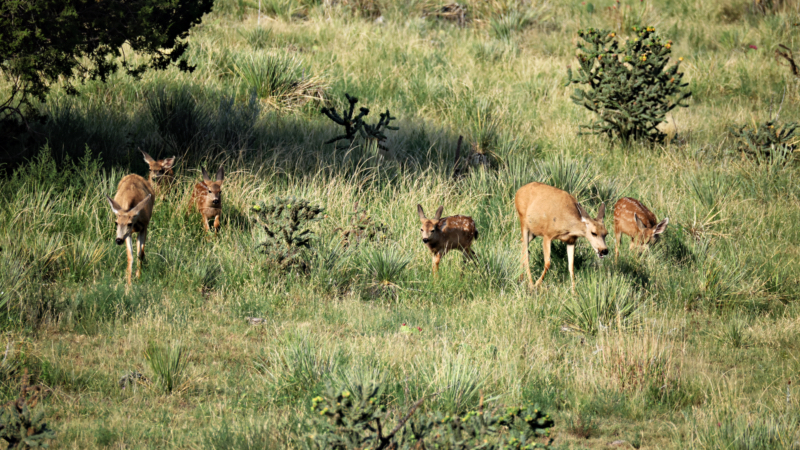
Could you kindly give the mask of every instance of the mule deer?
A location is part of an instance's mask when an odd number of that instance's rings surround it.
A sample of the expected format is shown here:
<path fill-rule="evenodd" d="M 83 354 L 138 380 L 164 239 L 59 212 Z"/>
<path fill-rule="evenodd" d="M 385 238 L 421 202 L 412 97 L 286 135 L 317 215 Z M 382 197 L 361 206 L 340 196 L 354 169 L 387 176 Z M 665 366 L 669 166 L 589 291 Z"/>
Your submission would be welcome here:
<path fill-rule="evenodd" d="M 131 285 L 131 276 L 133 261 L 131 237 L 132 233 L 137 233 L 137 255 L 140 260 L 135 277 L 139 278 L 141 273 L 141 266 L 145 260 L 144 246 L 146 242 L 148 226 L 152 215 L 154 192 L 149 182 L 139 175 L 131 174 L 122 178 L 118 185 L 117 192 L 113 200 L 107 195 L 105 195 L 116 217 L 116 244 L 121 245 L 126 242 L 128 263 L 127 274 L 127 284 Z"/>
<path fill-rule="evenodd" d="M 214 218 L 214 231 L 218 233 L 220 226 L 220 219 L 222 206 L 221 187 L 224 177 L 224 171 L 221 166 L 216 174 L 216 181 L 212 182 L 205 168 L 202 169 L 203 181 L 195 185 L 190 202 L 190 209 L 193 205 L 201 214 L 204 226 L 206 231 L 211 231 L 208 223 L 211 218 Z"/>
<path fill-rule="evenodd" d="M 172 184 L 174 180 L 173 166 L 176 158 L 174 157 L 158 160 L 153 159 L 150 155 L 142 150 L 140 150 L 143 155 L 145 161 L 149 166 L 149 180 L 154 190 L 168 189 Z"/>
<path fill-rule="evenodd" d="M 441 257 L 451 250 L 458 249 L 470 260 L 475 260 L 475 254 L 470 248 L 473 241 L 479 236 L 474 221 L 471 217 L 458 215 L 441 218 L 443 206 L 438 207 L 434 218 L 430 220 L 426 217 L 422 206 L 418 204 L 418 213 L 421 223 L 422 240 L 432 253 L 432 268 L 434 275 L 438 273 L 438 268 Z"/>
<path fill-rule="evenodd" d="M 567 244 L 568 263 L 573 292 L 575 287 L 574 270 L 574 255 L 575 243 L 579 237 L 585 237 L 601 259 L 609 253 L 604 240 L 608 234 L 603 222 L 605 205 L 601 203 L 596 220 L 592 219 L 572 195 L 560 189 L 537 182 L 532 182 L 520 188 L 515 195 L 515 204 L 518 214 L 522 232 L 522 266 L 527 276 L 530 289 L 540 285 L 551 265 L 550 258 L 551 243 L 554 238 Z M 537 236 L 541 236 L 543 240 L 544 268 L 541 276 L 534 285 L 530 268 L 528 248 L 529 244 Z"/>
<path fill-rule="evenodd" d="M 648 245 L 655 244 L 658 240 L 660 236 L 666 229 L 669 222 L 669 217 L 659 222 L 654 214 L 639 201 L 633 198 L 626 197 L 619 200 L 614 207 L 614 220 L 615 240 L 616 244 L 615 251 L 615 263 L 618 259 L 621 240 L 621 235 L 624 234 L 631 238 L 630 249 L 644 250 Z"/>

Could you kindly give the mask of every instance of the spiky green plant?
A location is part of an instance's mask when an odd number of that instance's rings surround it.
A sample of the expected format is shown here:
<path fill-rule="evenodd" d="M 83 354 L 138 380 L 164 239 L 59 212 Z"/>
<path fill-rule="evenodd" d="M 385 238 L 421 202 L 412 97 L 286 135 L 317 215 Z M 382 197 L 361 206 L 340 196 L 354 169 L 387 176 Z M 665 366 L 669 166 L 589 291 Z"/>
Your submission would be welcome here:
<path fill-rule="evenodd" d="M 589 273 L 578 285 L 575 295 L 569 298 L 563 305 L 565 323 L 572 329 L 591 335 L 596 335 L 599 331 L 611 328 L 624 328 L 629 326 L 637 311 L 642 300 L 641 296 L 626 277 L 617 274 L 594 272 Z"/>
<path fill-rule="evenodd" d="M 750 125 L 746 124 L 736 127 L 730 127 L 729 131 L 737 141 L 737 150 L 753 158 L 758 162 L 777 162 L 783 165 L 791 161 L 795 150 L 800 142 L 800 137 L 795 134 L 800 124 L 793 122 L 781 124 L 777 118 L 763 123 Z"/>
<path fill-rule="evenodd" d="M 321 109 L 321 113 L 326 116 L 338 125 L 344 127 L 345 134 L 337 136 L 325 142 L 327 144 L 335 143 L 340 140 L 348 140 L 351 146 L 357 136 L 360 134 L 368 145 L 372 145 L 384 151 L 389 151 L 382 143 L 388 137 L 384 134 L 384 130 L 399 130 L 399 128 L 390 126 L 389 123 L 397 118 L 391 116 L 388 108 L 385 113 L 381 113 L 379 121 L 375 124 L 370 124 L 364 121 L 364 117 L 368 115 L 370 110 L 364 107 L 359 108 L 359 113 L 354 117 L 355 104 L 360 100 L 345 93 L 349 106 L 344 116 L 340 116 L 334 107 Z"/>
<path fill-rule="evenodd" d="M 568 83 L 585 86 L 586 90 L 576 88 L 572 96 L 573 102 L 597 114 L 599 118 L 584 128 L 590 134 L 600 134 L 626 143 L 641 140 L 661 142 L 667 135 L 656 127 L 665 121 L 666 114 L 678 106 L 688 106 L 686 101 L 692 93 L 687 89 L 688 83 L 682 83 L 683 73 L 678 72 L 680 61 L 669 67 L 672 42 L 662 40 L 653 27 L 640 27 L 632 27 L 635 36 L 621 43 L 616 34 L 605 30 L 591 28 L 579 30 L 578 35 L 582 41 L 576 44 L 581 53 L 577 56 L 579 67 L 576 74 L 568 67 Z"/>
<path fill-rule="evenodd" d="M 251 212 L 256 215 L 256 220 L 262 227 L 266 234 L 265 239 L 258 247 L 267 255 L 269 264 L 274 264 L 283 271 L 294 267 L 304 269 L 307 265 L 304 250 L 309 249 L 314 236 L 310 228 L 311 224 L 324 218 L 324 209 L 305 200 L 291 197 L 276 197 L 268 204 L 263 201 L 251 207 Z"/>
<path fill-rule="evenodd" d="M 154 376 L 154 380 L 164 393 L 171 394 L 175 390 L 180 387 L 183 380 L 183 373 L 188 364 L 189 355 L 184 346 L 179 342 L 175 342 L 168 346 L 162 345 L 155 342 L 150 342 L 147 347 L 144 354 L 146 360 Z"/>
<path fill-rule="evenodd" d="M 458 415 L 447 414 L 438 411 L 420 412 L 420 406 L 428 399 L 424 397 L 401 411 L 393 411 L 388 408 L 386 396 L 382 385 L 372 384 L 366 386 L 360 385 L 345 389 L 328 387 L 326 395 L 312 398 L 313 413 L 309 422 L 310 433 L 305 436 L 304 445 L 309 449 L 355 450 L 363 448 L 408 450 L 416 448 L 431 448 L 447 450 L 488 449 L 523 449 L 546 448 L 553 441 L 549 437 L 554 424 L 550 417 L 535 407 L 485 408 L 482 399 L 478 407 Z M 536 442 L 543 439 L 548 440 L 547 444 Z"/>

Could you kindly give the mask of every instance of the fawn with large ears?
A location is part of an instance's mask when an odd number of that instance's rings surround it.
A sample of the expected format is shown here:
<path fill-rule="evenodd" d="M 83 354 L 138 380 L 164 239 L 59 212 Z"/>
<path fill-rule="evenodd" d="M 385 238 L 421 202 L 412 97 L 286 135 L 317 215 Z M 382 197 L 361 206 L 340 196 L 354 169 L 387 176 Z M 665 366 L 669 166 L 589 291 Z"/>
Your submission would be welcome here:
<path fill-rule="evenodd" d="M 621 235 L 624 234 L 631 238 L 630 249 L 636 249 L 640 251 L 647 249 L 649 245 L 655 244 L 659 239 L 660 235 L 665 232 L 670 218 L 666 218 L 659 223 L 657 217 L 646 207 L 639 201 L 633 198 L 627 197 L 619 200 L 614 207 L 614 225 L 616 246 L 615 247 L 615 261 L 619 260 L 618 259 L 621 242 Z"/>
<path fill-rule="evenodd" d="M 161 190 L 170 187 L 174 181 L 174 176 L 173 169 L 176 158 L 174 157 L 167 158 L 160 160 L 156 160 L 147 153 L 140 149 L 145 161 L 149 167 L 149 180 L 154 190 Z"/>
<path fill-rule="evenodd" d="M 601 204 L 596 218 L 591 218 L 588 214 L 572 195 L 562 190 L 540 183 L 534 182 L 521 187 L 515 195 L 515 204 L 522 232 L 522 265 L 528 279 L 530 289 L 540 285 L 551 265 L 550 258 L 551 243 L 555 238 L 567 244 L 568 263 L 573 292 L 575 287 L 574 270 L 574 253 L 576 240 L 582 236 L 587 239 L 600 259 L 609 254 L 605 239 L 608 234 L 603 222 L 606 205 Z M 537 236 L 543 237 L 544 269 L 541 276 L 534 285 L 530 269 L 528 249 L 529 243 Z"/>
<path fill-rule="evenodd" d="M 216 174 L 216 180 L 212 181 L 208 173 L 204 168 L 202 169 L 203 181 L 196 184 L 190 202 L 190 208 L 195 207 L 201 214 L 205 230 L 210 232 L 209 220 L 214 219 L 214 231 L 218 233 L 220 226 L 220 220 L 222 205 L 221 187 L 224 179 L 224 170 L 221 166 Z"/>
<path fill-rule="evenodd" d="M 422 206 L 418 204 L 418 213 L 421 223 L 422 240 L 432 253 L 432 268 L 434 275 L 438 273 L 438 267 L 442 256 L 454 249 L 460 250 L 470 260 L 475 260 L 475 254 L 470 248 L 473 241 L 478 235 L 474 220 L 469 216 L 458 215 L 442 218 L 443 206 L 438 207 L 434 218 L 430 220 L 426 217 Z"/>
<path fill-rule="evenodd" d="M 115 241 L 117 245 L 126 244 L 128 265 L 127 270 L 127 284 L 130 286 L 133 261 L 132 248 L 132 233 L 137 233 L 137 253 L 139 261 L 135 277 L 140 277 L 141 267 L 145 260 L 145 254 L 144 250 L 147 237 L 148 226 L 151 218 L 154 201 L 154 193 L 149 182 L 138 175 L 132 174 L 124 177 L 118 185 L 117 192 L 113 200 L 106 194 L 107 199 L 116 218 L 116 236 Z"/>

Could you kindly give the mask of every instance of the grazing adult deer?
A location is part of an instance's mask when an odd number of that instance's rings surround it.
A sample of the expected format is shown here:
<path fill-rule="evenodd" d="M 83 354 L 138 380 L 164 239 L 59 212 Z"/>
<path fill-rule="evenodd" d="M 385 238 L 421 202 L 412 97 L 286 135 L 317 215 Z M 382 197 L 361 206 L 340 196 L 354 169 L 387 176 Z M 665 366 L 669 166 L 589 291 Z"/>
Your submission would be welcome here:
<path fill-rule="evenodd" d="M 154 190 L 168 189 L 172 184 L 174 180 L 173 166 L 176 158 L 174 157 L 158 160 L 153 159 L 150 155 L 142 150 L 140 150 L 143 155 L 145 161 L 149 166 L 149 180 Z"/>
<path fill-rule="evenodd" d="M 148 226 L 151 218 L 154 200 L 154 192 L 149 182 L 139 175 L 131 174 L 122 178 L 118 185 L 117 192 L 113 200 L 106 195 L 112 210 L 116 217 L 116 244 L 121 245 L 126 242 L 128 263 L 127 274 L 127 284 L 131 285 L 131 276 L 133 261 L 131 237 L 132 233 L 137 233 L 137 254 L 140 262 L 137 268 L 136 277 L 140 277 L 142 264 L 145 260 L 144 246 L 146 242 Z"/>
<path fill-rule="evenodd" d="M 618 259 L 622 233 L 631 238 L 630 249 L 636 248 L 640 251 L 646 249 L 648 245 L 655 244 L 658 240 L 661 234 L 665 231 L 669 221 L 668 217 L 659 222 L 654 214 L 639 201 L 633 198 L 627 197 L 619 199 L 614 208 L 614 225 L 616 246 L 615 249 L 615 261 L 619 260 Z"/>
<path fill-rule="evenodd" d="M 438 268 L 441 257 L 451 250 L 458 249 L 470 260 L 475 260 L 475 254 L 470 248 L 473 241 L 478 235 L 474 220 L 469 216 L 458 215 L 441 218 L 443 206 L 438 207 L 434 218 L 430 220 L 426 217 L 422 206 L 418 204 L 418 213 L 421 223 L 422 240 L 432 253 L 432 268 L 434 275 L 438 273 Z"/>
<path fill-rule="evenodd" d="M 573 291 L 575 286 L 574 271 L 574 255 L 575 243 L 579 237 L 585 237 L 601 259 L 609 253 L 604 240 L 608 234 L 603 222 L 605 205 L 601 203 L 596 220 L 592 219 L 572 195 L 560 189 L 537 182 L 532 182 L 520 188 L 515 195 L 515 204 L 518 214 L 522 232 L 522 265 L 527 277 L 531 289 L 541 284 L 545 275 L 551 266 L 550 257 L 551 243 L 554 238 L 566 242 L 569 268 Z M 544 268 L 541 276 L 534 285 L 530 268 L 528 248 L 529 244 L 537 236 L 541 236 L 543 240 Z"/>
<path fill-rule="evenodd" d="M 224 177 L 224 170 L 221 166 L 216 174 L 216 181 L 212 182 L 205 168 L 202 169 L 203 181 L 196 184 L 193 191 L 190 203 L 190 209 L 193 205 L 201 214 L 204 226 L 206 231 L 210 231 L 208 221 L 214 217 L 214 230 L 218 233 L 220 226 L 220 219 L 222 206 L 221 187 Z"/>

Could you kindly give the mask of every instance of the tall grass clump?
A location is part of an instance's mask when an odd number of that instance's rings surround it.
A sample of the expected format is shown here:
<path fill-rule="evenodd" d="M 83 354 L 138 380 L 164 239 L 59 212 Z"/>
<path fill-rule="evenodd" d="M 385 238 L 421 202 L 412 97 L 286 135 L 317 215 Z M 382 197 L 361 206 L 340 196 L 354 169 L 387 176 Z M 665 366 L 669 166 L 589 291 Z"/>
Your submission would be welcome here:
<path fill-rule="evenodd" d="M 590 335 L 595 335 L 600 331 L 612 328 L 625 329 L 632 324 L 643 298 L 627 277 L 620 274 L 596 271 L 590 271 L 577 285 L 576 294 L 568 298 L 563 307 L 563 318 L 569 328 Z"/>
<path fill-rule="evenodd" d="M 560 155 L 551 160 L 543 160 L 535 163 L 535 171 L 534 179 L 539 182 L 561 189 L 571 194 L 580 202 L 589 198 L 592 188 L 597 181 L 597 177 L 596 172 L 590 162 L 581 162 L 567 157 L 563 155 Z"/>
<path fill-rule="evenodd" d="M 395 295 L 405 277 L 406 268 L 411 262 L 410 258 L 406 255 L 396 246 L 381 248 L 363 248 L 362 253 L 361 260 L 364 273 L 366 280 L 366 293 L 371 297 L 379 298 L 385 295 Z"/>
<path fill-rule="evenodd" d="M 276 351 L 271 354 L 258 356 L 254 362 L 254 366 L 258 372 L 262 373 L 272 386 L 276 400 L 290 402 L 298 400 L 310 392 L 317 390 L 322 382 L 327 380 L 338 371 L 345 358 L 338 350 L 328 352 L 324 351 L 307 337 L 289 340 L 281 351 Z"/>
<path fill-rule="evenodd" d="M 253 92 L 263 101 L 276 108 L 293 108 L 301 106 L 310 101 L 323 102 L 326 85 L 321 77 L 314 75 L 307 74 L 302 60 L 292 54 L 273 52 L 261 51 L 255 53 L 239 54 L 234 57 L 232 64 L 233 71 L 240 79 L 245 92 Z"/>
<path fill-rule="evenodd" d="M 183 345 L 179 342 L 174 342 L 168 346 L 154 342 L 150 342 L 145 351 L 144 355 L 150 369 L 153 373 L 156 385 L 166 394 L 171 394 L 176 390 L 181 390 L 183 382 L 183 373 L 188 364 L 189 354 Z"/>

